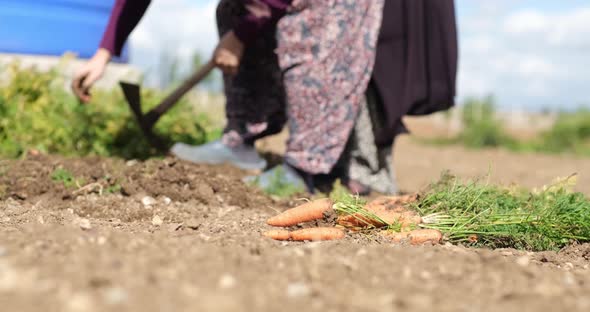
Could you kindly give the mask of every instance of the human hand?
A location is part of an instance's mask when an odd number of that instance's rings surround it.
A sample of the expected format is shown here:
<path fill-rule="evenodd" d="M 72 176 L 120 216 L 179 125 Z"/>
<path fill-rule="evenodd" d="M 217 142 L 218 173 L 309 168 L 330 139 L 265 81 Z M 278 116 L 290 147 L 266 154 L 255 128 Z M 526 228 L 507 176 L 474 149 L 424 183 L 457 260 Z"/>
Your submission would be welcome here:
<path fill-rule="evenodd" d="M 234 75 L 237 73 L 240 63 L 241 58 L 243 53 L 244 47 L 243 43 L 239 40 L 233 31 L 229 31 L 222 37 L 215 50 L 213 56 L 213 61 L 215 65 L 219 68 L 226 74 L 230 75 Z"/>
<path fill-rule="evenodd" d="M 100 48 L 91 59 L 78 70 L 74 76 L 71 86 L 73 92 L 81 101 L 85 103 L 89 102 L 91 98 L 90 89 L 95 82 L 102 77 L 107 65 L 111 58 L 111 54 L 107 49 Z"/>

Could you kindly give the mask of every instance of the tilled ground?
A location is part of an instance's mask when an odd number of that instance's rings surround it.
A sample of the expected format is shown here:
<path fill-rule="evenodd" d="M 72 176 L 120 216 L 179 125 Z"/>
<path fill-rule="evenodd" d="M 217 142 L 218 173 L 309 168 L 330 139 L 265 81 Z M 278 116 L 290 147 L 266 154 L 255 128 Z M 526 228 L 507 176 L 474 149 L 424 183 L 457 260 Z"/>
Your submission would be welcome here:
<path fill-rule="evenodd" d="M 559 252 L 529 253 L 523 251 L 470 249 L 451 245 L 420 247 L 394 245 L 372 237 L 352 234 L 342 241 L 313 243 L 276 242 L 261 238 L 265 218 L 295 202 L 273 200 L 239 182 L 243 172 L 226 167 L 197 166 L 171 159 L 131 162 L 95 158 L 73 159 L 40 157 L 0 162 L 0 307 L 4 311 L 385 311 L 590 311 L 590 245 L 571 246 Z M 65 182 L 54 174 L 59 168 L 72 173 L 74 181 Z"/>

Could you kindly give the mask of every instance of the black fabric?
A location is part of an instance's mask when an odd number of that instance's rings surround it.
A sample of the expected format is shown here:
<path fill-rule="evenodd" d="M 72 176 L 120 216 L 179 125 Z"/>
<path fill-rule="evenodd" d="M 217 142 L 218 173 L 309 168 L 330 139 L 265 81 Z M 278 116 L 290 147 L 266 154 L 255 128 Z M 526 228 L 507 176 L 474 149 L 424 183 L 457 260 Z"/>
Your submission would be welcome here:
<path fill-rule="evenodd" d="M 382 25 L 380 33 L 372 82 L 378 91 L 386 126 L 376 136 L 376 143 L 381 146 L 386 146 L 391 144 L 396 135 L 406 131 L 401 118 L 405 115 L 423 115 L 447 109 L 454 106 L 458 53 L 458 48 L 454 0 L 385 0 Z"/>

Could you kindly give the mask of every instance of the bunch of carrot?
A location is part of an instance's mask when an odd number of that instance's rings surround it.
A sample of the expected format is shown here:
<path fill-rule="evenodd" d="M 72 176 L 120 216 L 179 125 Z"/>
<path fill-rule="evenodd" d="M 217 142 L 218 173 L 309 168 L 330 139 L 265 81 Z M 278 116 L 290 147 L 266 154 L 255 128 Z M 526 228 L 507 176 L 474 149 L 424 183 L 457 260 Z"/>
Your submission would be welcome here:
<path fill-rule="evenodd" d="M 379 233 L 395 242 L 407 241 L 413 245 L 431 243 L 436 244 L 441 242 L 442 236 L 441 231 L 429 229 L 417 229 L 423 220 L 415 211 L 408 209 L 403 205 L 416 200 L 416 196 L 384 196 L 376 199 L 364 205 L 357 198 L 351 197 L 335 202 L 326 198 L 309 202 L 288 210 L 267 220 L 268 225 L 280 227 L 288 227 L 297 225 L 301 223 L 323 219 L 335 211 L 338 215 L 336 222 L 340 227 L 327 227 L 307 228 L 293 231 L 289 231 L 284 229 L 265 232 L 264 235 L 272 239 L 301 241 L 306 240 L 329 240 L 340 239 L 345 236 L 345 231 L 341 228 L 347 228 L 352 230 L 371 229 L 384 229 Z"/>

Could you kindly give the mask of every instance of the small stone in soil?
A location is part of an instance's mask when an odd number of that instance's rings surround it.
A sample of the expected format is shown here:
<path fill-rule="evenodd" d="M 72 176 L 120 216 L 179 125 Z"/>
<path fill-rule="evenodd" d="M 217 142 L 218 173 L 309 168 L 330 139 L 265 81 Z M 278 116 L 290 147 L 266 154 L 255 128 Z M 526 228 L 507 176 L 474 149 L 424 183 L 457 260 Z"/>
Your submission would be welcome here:
<path fill-rule="evenodd" d="M 92 300 L 89 295 L 84 294 L 80 293 L 81 294 L 74 294 L 70 296 L 67 300 L 67 311 L 77 312 L 78 311 L 94 311 L 93 308 L 93 304 Z"/>
<path fill-rule="evenodd" d="M 128 298 L 128 296 L 127 292 L 123 288 L 117 287 L 111 287 L 106 290 L 104 294 L 104 298 L 107 304 L 112 305 L 118 305 L 126 302 Z"/>
<path fill-rule="evenodd" d="M 296 247 L 292 249 L 292 252 L 297 256 L 301 257 L 305 256 L 305 251 L 302 249 L 298 247 Z"/>
<path fill-rule="evenodd" d="M 82 230 L 90 230 L 92 228 L 91 224 L 89 220 L 85 218 L 83 218 L 79 220 L 79 225 Z"/>
<path fill-rule="evenodd" d="M 521 256 L 516 259 L 516 263 L 521 266 L 524 267 L 528 266 L 530 262 L 530 258 L 527 256 Z"/>
<path fill-rule="evenodd" d="M 193 230 L 197 230 L 200 228 L 201 224 L 197 219 L 192 218 L 188 220 L 187 220 L 185 224 L 186 228 L 192 229 Z"/>
<path fill-rule="evenodd" d="M 218 284 L 220 288 L 225 289 L 229 289 L 235 287 L 236 283 L 237 284 L 236 280 L 232 275 L 228 274 L 224 274 L 220 279 Z"/>
<path fill-rule="evenodd" d="M 287 287 L 287 296 L 291 298 L 297 298 L 306 297 L 310 295 L 311 291 L 310 287 L 306 284 L 302 282 L 298 282 L 294 283 L 290 283 Z"/>
<path fill-rule="evenodd" d="M 146 207 L 148 207 L 153 205 L 157 202 L 156 201 L 153 197 L 147 196 L 146 196 L 142 198 L 142 204 Z"/>
<path fill-rule="evenodd" d="M 163 224 L 163 220 L 157 215 L 155 215 L 152 220 L 152 224 L 155 226 L 159 226 Z"/>
<path fill-rule="evenodd" d="M 97 243 L 99 245 L 104 245 L 106 242 L 106 238 L 104 236 L 100 236 L 99 238 L 98 236 Z"/>
<path fill-rule="evenodd" d="M 172 201 L 169 197 L 163 197 L 162 201 L 163 201 L 165 205 L 169 205 Z"/>

